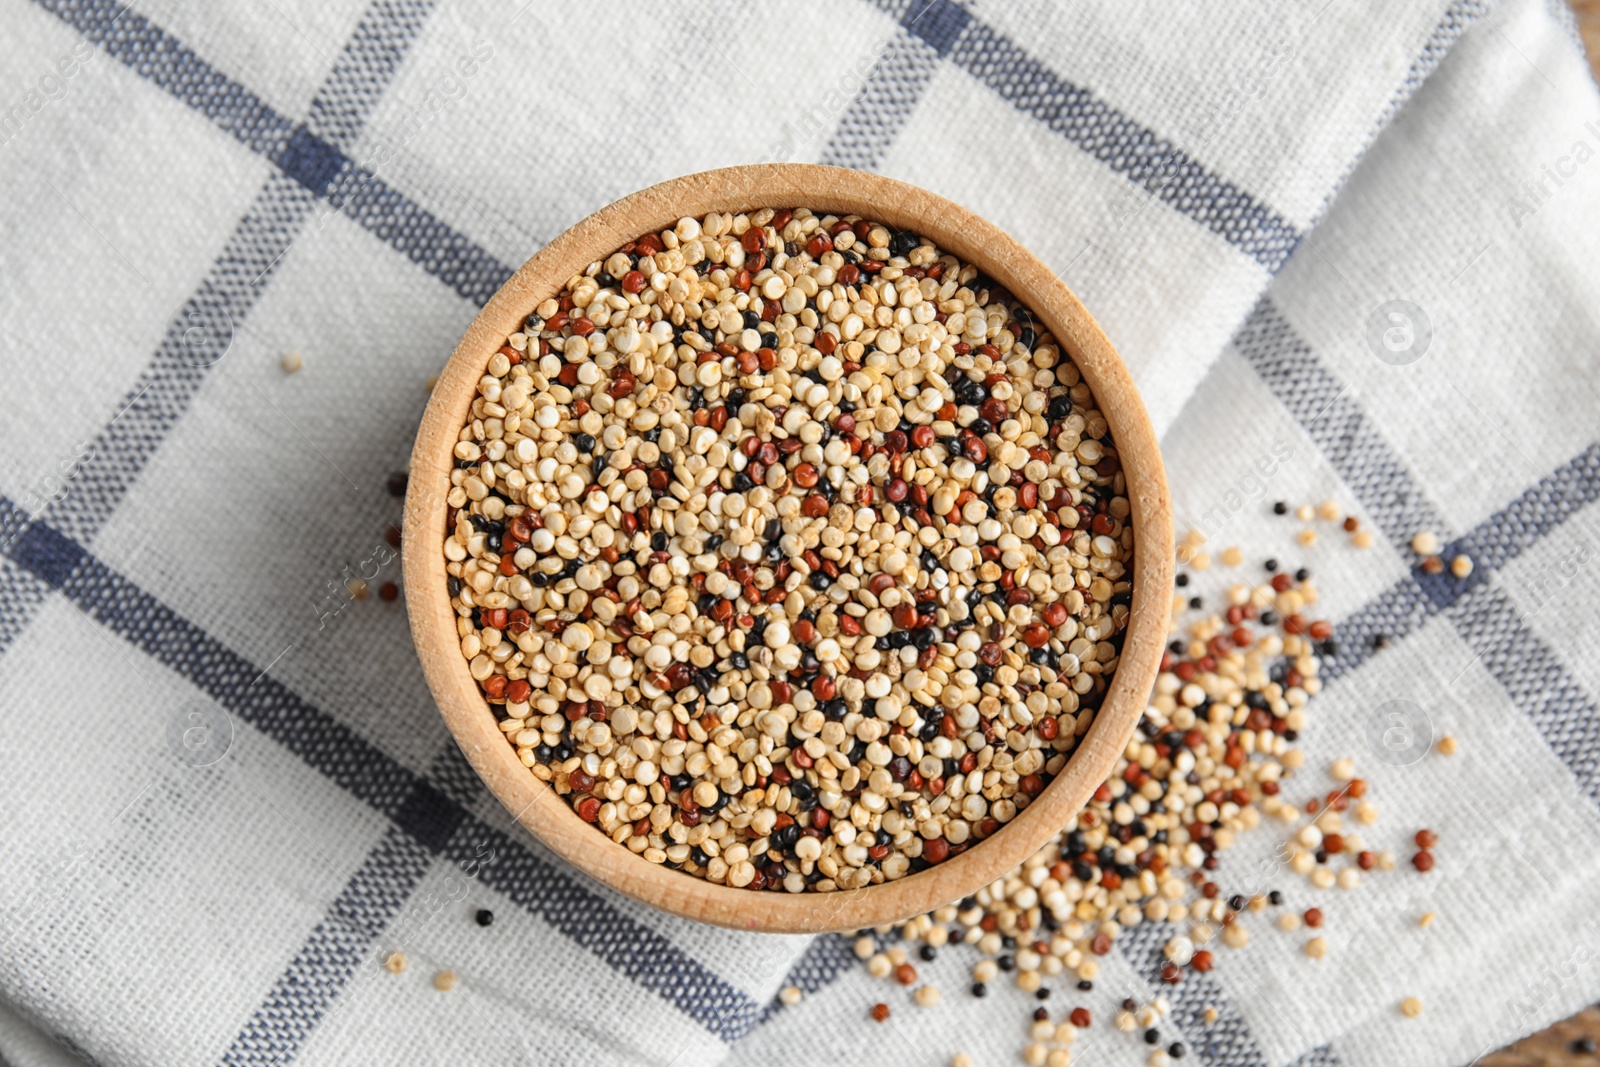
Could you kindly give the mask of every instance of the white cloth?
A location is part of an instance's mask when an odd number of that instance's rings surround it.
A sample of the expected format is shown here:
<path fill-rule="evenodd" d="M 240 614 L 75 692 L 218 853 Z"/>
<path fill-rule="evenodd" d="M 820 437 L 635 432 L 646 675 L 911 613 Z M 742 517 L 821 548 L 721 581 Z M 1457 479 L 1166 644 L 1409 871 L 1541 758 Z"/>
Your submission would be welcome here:
<path fill-rule="evenodd" d="M 921 966 L 946 992 L 938 1012 L 863 974 L 840 939 L 766 938 L 695 926 L 633 905 L 550 859 L 509 821 L 454 751 L 422 684 L 399 604 L 329 596 L 351 574 L 398 578 L 383 532 L 400 511 L 384 482 L 404 461 L 430 376 L 481 303 L 538 244 L 619 195 L 679 173 L 773 157 L 866 166 L 925 186 L 993 218 L 1064 275 L 1121 349 L 1162 432 L 1181 526 L 1313 567 L 1342 644 L 1305 736 L 1308 792 L 1332 758 L 1353 754 L 1383 810 L 1380 845 L 1401 853 L 1418 826 L 1441 833 L 1436 872 L 1375 874 L 1357 894 L 1324 893 L 1330 957 L 1316 964 L 1259 920 L 1250 947 L 1176 989 L 1170 1032 L 1210 1063 L 1460 1064 L 1593 1001 L 1600 990 L 1600 931 L 1588 916 L 1600 867 L 1600 601 L 1596 352 L 1600 352 L 1600 101 L 1562 9 L 1530 0 L 1269 2 L 1217 11 L 1160 5 L 835 0 L 817 5 L 495 5 L 469 0 L 212 5 L 171 0 L 6 0 L 0 83 L 0 353 L 0 988 L 0 1059 L 10 1064 L 519 1062 L 602 1063 L 940 1062 L 959 1049 L 1009 1059 L 1030 1004 L 1014 988 L 969 998 L 962 951 Z M 1104 1025 L 1123 995 L 1146 995 L 1164 933 L 1152 925 L 1124 938 L 1091 994 L 1060 985 L 1051 1006 L 1088 1005 L 1105 1062 L 1140 1061 L 1144 1046 Z M 1379 534 L 1373 550 L 1297 549 L 1266 502 L 1337 499 Z M 1377 743 L 1397 699 L 1411 702 L 1415 726 L 1460 739 L 1460 755 L 1406 763 Z M 1469 580 L 1422 575 L 1404 543 L 1425 526 L 1477 562 Z M 1274 843 L 1262 830 L 1223 860 L 1243 872 Z M 774 992 L 791 981 L 810 991 L 799 1007 L 773 1009 Z M 1282 888 L 1304 906 L 1316 892 L 1284 873 Z M 876 999 L 893 1001 L 890 1026 L 866 1020 Z M 449 967 L 461 981 L 444 994 L 429 979 Z M 410 968 L 392 976 L 381 961 L 400 948 Z"/>

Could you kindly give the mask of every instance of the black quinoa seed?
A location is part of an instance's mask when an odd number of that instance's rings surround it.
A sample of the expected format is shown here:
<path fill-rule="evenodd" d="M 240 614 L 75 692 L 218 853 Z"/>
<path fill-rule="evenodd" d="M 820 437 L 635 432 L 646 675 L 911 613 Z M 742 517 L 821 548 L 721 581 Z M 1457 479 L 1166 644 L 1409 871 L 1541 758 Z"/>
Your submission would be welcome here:
<path fill-rule="evenodd" d="M 477 910 L 474 917 L 477 924 L 481 927 L 487 927 L 493 924 L 494 918 L 494 913 L 490 910 L 485 908 Z"/>

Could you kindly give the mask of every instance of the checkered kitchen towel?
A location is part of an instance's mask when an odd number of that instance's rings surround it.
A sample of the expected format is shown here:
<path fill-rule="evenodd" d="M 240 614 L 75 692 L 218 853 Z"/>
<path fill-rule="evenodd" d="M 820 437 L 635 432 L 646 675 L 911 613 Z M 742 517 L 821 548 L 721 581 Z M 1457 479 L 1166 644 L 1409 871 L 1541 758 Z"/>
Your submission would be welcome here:
<path fill-rule="evenodd" d="M 1174 1029 L 1206 1063 L 1453 1065 L 1550 1021 L 1600 995 L 1600 931 L 1591 914 L 1600 867 L 1600 506 L 1600 226 L 1600 106 L 1570 23 L 1553 2 L 1270 0 L 1251 5 L 830 0 L 811 5 L 486 3 L 481 0 L 5 1 L 0 55 L 0 352 L 0 1060 L 10 1064 L 715 1063 L 941 1062 L 960 1047 L 1002 1063 L 1016 1053 L 1024 1004 L 956 995 L 965 962 L 952 950 L 926 969 L 950 991 L 940 1012 L 898 1010 L 889 1027 L 863 1021 L 869 995 L 841 940 L 739 936 L 654 914 L 591 884 L 538 849 L 482 790 L 434 715 L 397 604 L 339 596 L 346 577 L 396 578 L 383 530 L 400 511 L 384 482 L 404 460 L 431 375 L 477 308 L 539 244 L 616 196 L 679 173 L 758 159 L 818 160 L 878 170 L 928 187 L 992 217 L 1064 274 L 1130 361 L 1166 443 L 1180 522 L 1257 555 L 1286 553 L 1263 501 L 1338 498 L 1382 536 L 1366 555 L 1327 549 L 1311 558 L 1345 639 L 1306 741 L 1315 764 L 1353 753 L 1373 783 L 1394 841 L 1427 824 L 1445 837 L 1434 877 L 1397 873 L 1329 903 L 1332 956 L 1315 965 L 1272 931 L 1176 993 Z M 1161 933 L 1125 938 L 1086 1006 L 1147 992 Z M 1457 736 L 1462 754 L 1406 764 L 1366 738 L 1398 706 L 1417 730 Z M 1403 544 L 1425 526 L 1478 563 L 1466 582 L 1421 574 Z M 1139 1062 L 1143 1046 L 1103 1031 L 1077 1062 Z M 788 981 L 809 990 L 800 1007 L 770 1006 Z M 1406 994 L 1427 1005 L 1417 1021 L 1394 1010 Z M 448 967 L 461 982 L 445 995 L 428 978 Z M 412 961 L 398 977 L 380 966 L 398 948 Z"/>

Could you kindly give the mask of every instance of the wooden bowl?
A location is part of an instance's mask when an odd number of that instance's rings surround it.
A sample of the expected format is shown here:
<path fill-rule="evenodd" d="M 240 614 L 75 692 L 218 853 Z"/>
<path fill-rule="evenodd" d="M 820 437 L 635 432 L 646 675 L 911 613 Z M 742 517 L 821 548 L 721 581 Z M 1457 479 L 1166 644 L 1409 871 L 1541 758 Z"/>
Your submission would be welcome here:
<path fill-rule="evenodd" d="M 543 843 L 598 881 L 645 903 L 692 919 L 743 929 L 793 933 L 854 930 L 915 916 L 970 894 L 1019 864 L 1069 823 L 1114 766 L 1146 705 L 1162 656 L 1171 607 L 1173 540 L 1170 500 L 1157 439 L 1127 369 L 1092 317 L 1057 276 L 1000 229 L 955 204 L 918 188 L 869 173 L 814 165 L 774 164 L 731 168 L 684 176 L 641 191 L 590 215 L 538 252 L 496 294 L 469 327 L 437 382 L 414 444 L 403 534 L 403 570 L 411 628 L 424 671 L 445 721 L 471 764 L 507 809 Z M 754 892 L 713 883 L 646 861 L 582 821 L 563 799 L 531 773 L 505 738 L 460 652 L 442 554 L 452 449 L 488 360 L 539 302 L 556 294 L 568 279 L 646 232 L 663 230 L 683 217 L 787 206 L 858 215 L 915 232 L 985 271 L 1035 312 L 1079 367 L 1109 423 L 1125 472 L 1135 538 L 1133 598 L 1120 663 L 1096 720 L 1061 773 L 1013 820 L 982 843 L 930 869 L 868 888 L 832 893 Z"/>

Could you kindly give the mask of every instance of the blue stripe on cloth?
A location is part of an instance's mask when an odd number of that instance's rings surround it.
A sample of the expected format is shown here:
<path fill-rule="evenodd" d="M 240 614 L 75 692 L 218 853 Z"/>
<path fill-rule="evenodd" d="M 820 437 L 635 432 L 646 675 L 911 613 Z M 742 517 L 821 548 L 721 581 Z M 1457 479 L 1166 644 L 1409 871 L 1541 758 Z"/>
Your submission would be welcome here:
<path fill-rule="evenodd" d="M 1492 9 L 1484 0 L 1452 0 L 1409 67 L 1398 88 L 1370 128 L 1367 136 L 1325 198 L 1317 214 L 1319 220 L 1372 144 L 1468 29 Z M 1563 0 L 1553 0 L 1562 7 L 1567 7 Z"/>
<path fill-rule="evenodd" d="M 831 984 L 842 974 L 860 963 L 850 939 L 843 935 L 824 935 L 816 938 L 791 968 L 784 980 L 784 985 L 798 987 L 804 994 L 811 994 Z M 782 1001 L 775 996 L 764 1008 L 755 1025 L 761 1025 L 784 1008 Z"/>
<path fill-rule="evenodd" d="M 1484 0 L 1452 0 L 1408 69 L 1400 88 L 1379 118 L 1373 136 L 1385 125 L 1433 72 L 1459 39 L 1476 21 L 1489 13 L 1492 7 Z"/>
<path fill-rule="evenodd" d="M 900 24 L 920 39 L 941 58 L 947 54 L 971 20 L 970 12 L 954 0 L 914 0 L 901 15 Z"/>
<path fill-rule="evenodd" d="M 230 649 L 85 551 L 75 574 L 58 589 L 95 621 L 208 694 L 220 705 L 297 756 L 341 788 L 387 816 L 396 817 L 416 784 L 416 775 L 347 726 L 321 711 L 243 656 Z M 49 530 L 38 522 L 29 530 Z"/>
<path fill-rule="evenodd" d="M 377 0 L 369 7 L 310 105 L 306 126 L 319 138 L 346 151 L 353 148 L 367 121 L 435 7 L 435 0 Z"/>
<path fill-rule="evenodd" d="M 1282 266 L 1303 235 L 1274 209 L 1222 177 L 1209 172 L 1177 146 L 1123 114 L 1087 90 L 1069 82 L 985 24 L 974 20 L 951 48 L 948 59 L 1015 108 L 1028 115 L 1116 172 L 1146 189 L 1174 209 L 1218 235 L 1273 273 Z"/>
<path fill-rule="evenodd" d="M 1484 524 L 1458 541 L 1457 548 L 1466 553 L 1478 564 L 1498 570 L 1580 509 L 1600 499 L 1600 442 L 1597 442 L 1529 488 L 1499 512 L 1494 522 Z"/>
<path fill-rule="evenodd" d="M 270 274 L 293 243 L 315 199 L 291 177 L 271 175 L 213 263 L 209 273 L 172 319 L 149 364 L 130 388 L 117 416 L 95 438 L 93 456 L 82 463 L 64 495 L 43 510 L 66 534 L 86 544 L 91 543 L 134 482 L 165 441 L 167 434 L 182 418 L 205 379 L 208 368 L 196 364 L 227 356 L 225 351 L 265 287 L 259 283 Z"/>
<path fill-rule="evenodd" d="M 365 66 L 389 76 L 398 66 L 400 40 L 369 24 L 375 16 L 365 18 L 349 48 L 362 54 L 353 60 L 342 55 L 329 78 L 333 79 L 313 103 L 313 120 L 299 126 L 200 58 L 152 21 L 130 11 L 121 17 L 114 0 L 34 0 L 73 26 L 132 70 L 211 119 L 247 147 L 271 160 L 315 197 L 329 196 L 328 184 L 336 182 L 354 202 L 347 213 L 353 221 L 445 283 L 469 302 L 483 303 L 513 269 L 351 160 L 344 150 L 357 136 L 355 103 L 370 107 L 383 91 L 376 83 L 360 89 L 335 83 Z M 374 7 L 414 30 L 429 3 L 381 0 Z M 398 54 L 376 62 L 378 51 Z"/>
<path fill-rule="evenodd" d="M 894 3 L 876 2 L 877 6 L 898 18 L 898 28 L 835 128 L 819 159 L 823 163 L 865 170 L 875 170 L 916 109 L 940 62 L 972 20 L 969 12 L 954 0 L 900 0 Z"/>
<path fill-rule="evenodd" d="M 902 28 L 894 35 L 868 75 L 864 86 L 845 110 L 820 157 L 821 163 L 864 170 L 875 170 L 881 163 L 890 146 L 909 120 L 937 69 L 940 54 L 922 38 Z"/>
<path fill-rule="evenodd" d="M 1447 530 L 1446 522 L 1389 447 L 1358 403 L 1347 395 L 1349 390 L 1328 370 L 1267 297 L 1262 296 L 1231 343 L 1297 421 L 1369 513 L 1373 523 L 1394 543 L 1406 543 L 1417 529 Z"/>
<path fill-rule="evenodd" d="M 849 938 L 842 936 L 817 938 L 795 963 L 787 977 L 786 984 L 794 985 L 806 993 L 814 992 L 830 983 L 838 974 L 859 962 Z"/>
<path fill-rule="evenodd" d="M 662 997 L 711 1033 L 730 1044 L 745 1035 L 761 1017 L 764 1006 L 720 977 L 698 960 L 680 950 L 659 932 L 627 915 L 604 898 L 586 891 L 575 892 L 572 878 L 554 864 L 524 848 L 517 848 L 509 836 L 473 818 L 468 833 L 458 834 L 445 853 L 460 864 L 472 860 L 477 842 L 486 842 L 495 849 L 495 860 L 481 864 L 478 877 L 485 883 L 609 965 L 614 971 Z"/>
<path fill-rule="evenodd" d="M 1482 546 L 1467 580 L 1424 573 L 1419 565 L 1372 603 L 1339 624 L 1340 654 L 1324 661 L 1328 680 L 1348 674 L 1375 654 L 1371 640 L 1381 632 L 1394 640 L 1417 629 L 1441 612 L 1515 706 L 1524 711 L 1585 794 L 1600 803 L 1600 715 L 1593 700 L 1550 646 L 1534 633 L 1492 576 L 1600 495 L 1600 446 L 1597 442 L 1559 466 L 1462 537 L 1446 540 L 1445 557 Z M 1235 346 L 1309 435 L 1392 543 L 1404 547 L 1418 528 L 1445 529 L 1443 519 L 1401 459 L 1271 301 L 1263 297 L 1236 339 Z M 1584 543 L 1597 548 L 1585 528 Z"/>
<path fill-rule="evenodd" d="M 445 796 L 464 809 L 469 809 L 483 794 L 483 783 L 460 750 L 455 744 L 450 744 L 436 757 L 428 772 L 428 780 Z"/>
<path fill-rule="evenodd" d="M 1501 686 L 1515 707 L 1524 713 L 1575 777 L 1579 790 L 1600 804 L 1600 712 L 1594 700 L 1572 676 L 1548 643 L 1533 633 L 1507 593 L 1496 585 L 1484 584 L 1451 605 L 1446 614 L 1482 666 Z"/>
<path fill-rule="evenodd" d="M 1273 208 L 1219 176 L 1208 173 L 1183 150 L 1051 70 L 1014 43 L 949 0 L 871 0 L 877 6 L 897 16 L 903 28 L 840 123 L 821 161 L 864 169 L 875 169 L 915 109 L 941 58 L 946 58 L 1019 110 L 1236 247 L 1273 273 L 1281 267 L 1303 235 Z"/>
<path fill-rule="evenodd" d="M 1232 1067 L 1268 1067 L 1268 1061 L 1241 1013 L 1233 1004 L 1224 985 L 1212 975 L 1195 972 L 1184 975 L 1184 981 L 1174 986 L 1166 986 L 1159 976 L 1166 961 L 1163 950 L 1172 932 L 1167 924 L 1144 923 L 1126 931 L 1115 940 L 1116 948 L 1152 989 L 1161 990 L 1171 1004 L 1171 1011 L 1162 1029 L 1173 1028 L 1185 1037 L 1191 1052 L 1197 1053 L 1207 1063 L 1222 1063 Z M 1204 1017 L 1207 1008 L 1214 1008 L 1218 1014 L 1214 1023 L 1207 1024 Z"/>
<path fill-rule="evenodd" d="M 31 572 L 6 557 L 0 559 L 0 650 L 8 648 L 26 629 L 51 592 L 50 587 Z M 0 546 L 0 556 L 5 553 L 9 546 Z"/>
<path fill-rule="evenodd" d="M 485 304 L 512 273 L 512 269 L 385 182 L 368 168 L 356 167 L 345 171 L 327 196 L 333 207 L 474 305 Z"/>
<path fill-rule="evenodd" d="M 34 523 L 24 529 L 6 549 L 12 560 L 52 587 L 59 588 L 77 573 L 86 555 L 81 546 L 44 524 Z"/>
<path fill-rule="evenodd" d="M 400 913 L 432 864 L 434 853 L 397 829 L 390 829 L 347 882 L 323 920 L 319 922 L 278 981 L 218 1062 L 226 1067 L 281 1064 L 291 1061 L 314 1028 L 322 1021 L 380 935 Z"/>
<path fill-rule="evenodd" d="M 295 125 L 242 85 L 232 81 L 154 23 L 117 0 L 35 0 L 42 8 L 56 15 L 120 62 L 200 113 L 260 155 L 274 155 L 287 142 Z"/>
<path fill-rule="evenodd" d="M 0 650 L 6 649 L 25 629 L 51 592 L 51 587 L 30 570 L 13 561 L 9 554 L 14 545 L 27 530 L 33 517 L 26 511 L 0 496 Z"/>
<path fill-rule="evenodd" d="M 721 1037 L 734 1041 L 759 1017 L 761 1005 L 670 942 L 629 917 L 577 876 L 473 817 L 454 795 L 461 789 L 459 770 L 444 769 L 440 786 L 416 774 L 115 571 L 44 522 L 35 522 L 11 547 L 13 561 L 31 562 L 47 573 L 62 573 L 63 561 L 73 561 L 60 591 L 89 617 L 189 681 L 230 712 L 390 819 L 418 845 L 454 856 L 465 838 L 497 838 L 504 847 L 492 878 L 512 899 Z M 15 555 L 22 544 L 29 546 L 22 560 Z M 0 497 L 0 515 L 11 505 Z M 440 757 L 446 765 L 460 756 Z"/>
<path fill-rule="evenodd" d="M 1436 607 L 1423 593 L 1413 575 L 1407 575 L 1396 582 L 1387 590 L 1337 624 L 1338 655 L 1321 660 L 1321 674 L 1325 683 L 1354 672 L 1380 651 L 1374 644 L 1381 636 L 1388 646 L 1420 630 L 1434 614 Z"/>
<path fill-rule="evenodd" d="M 1340 1061 L 1330 1045 L 1325 1044 L 1316 1047 L 1306 1052 L 1285 1067 L 1338 1067 Z"/>
<path fill-rule="evenodd" d="M 317 136 L 303 125 L 295 129 L 288 142 L 272 159 L 283 173 L 300 184 L 315 197 L 324 198 L 337 177 L 351 165 L 347 157 L 333 145 Z"/>

